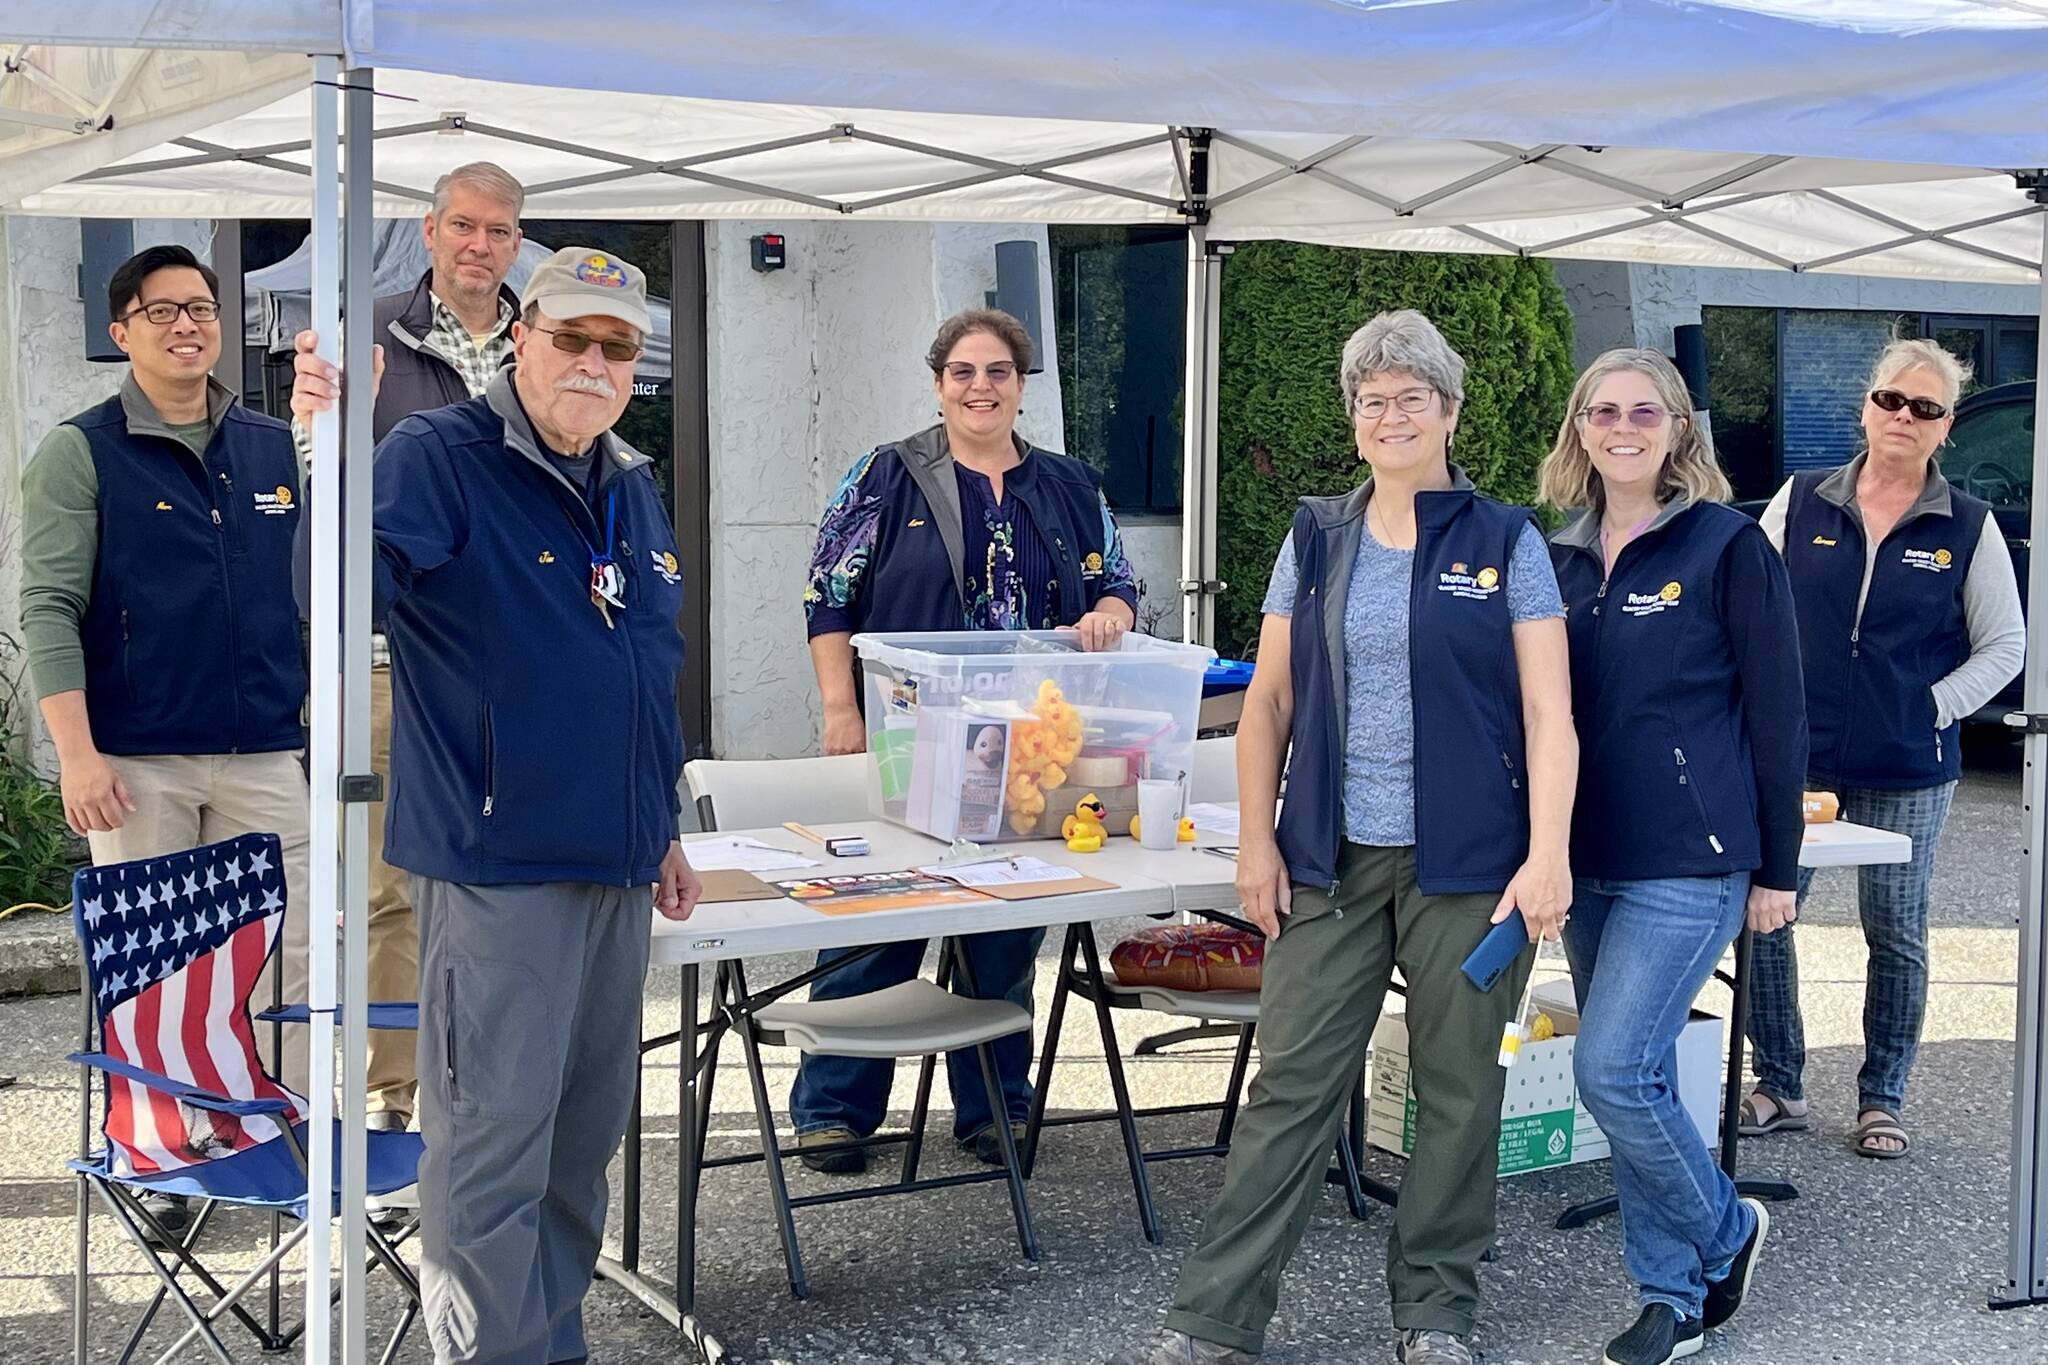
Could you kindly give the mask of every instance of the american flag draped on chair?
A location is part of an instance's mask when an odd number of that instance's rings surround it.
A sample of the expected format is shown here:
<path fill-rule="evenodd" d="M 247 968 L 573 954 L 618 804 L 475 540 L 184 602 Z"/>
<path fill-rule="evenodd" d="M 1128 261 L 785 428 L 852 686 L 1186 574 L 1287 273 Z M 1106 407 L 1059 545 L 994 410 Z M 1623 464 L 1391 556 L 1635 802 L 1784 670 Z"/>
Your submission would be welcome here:
<path fill-rule="evenodd" d="M 331 1210 L 307 1209 L 305 1101 L 270 1078 L 258 1054 L 248 1000 L 281 936 L 289 897 L 277 835 L 251 834 L 188 851 L 81 870 L 74 879 L 74 919 L 83 952 L 88 997 L 85 1048 L 70 1059 L 103 1077 L 105 1147 L 68 1163 L 82 1181 L 74 1349 L 85 1360 L 95 1307 L 88 1283 L 87 1194 L 96 1195 L 153 1272 L 158 1284 L 117 1360 L 124 1365 L 139 1351 L 160 1308 L 172 1303 L 190 1324 L 163 1359 L 200 1340 L 218 1361 L 232 1360 L 215 1327 L 232 1316 L 267 1354 L 290 1349 L 304 1328 L 279 1324 L 275 1280 L 279 1265 L 313 1232 L 326 1237 Z M 270 1249 L 232 1287 L 204 1264 L 201 1244 L 216 1211 L 239 1208 L 303 1220 L 286 1235 L 274 1221 Z M 415 1181 L 423 1143 L 415 1133 L 368 1133 L 368 1189 L 387 1196 Z M 393 1360 L 420 1308 L 417 1279 L 395 1250 L 418 1226 L 407 1221 L 389 1238 L 374 1225 L 365 1229 L 365 1252 L 397 1281 L 406 1302 L 384 1357 Z M 173 1234 L 142 1201 L 150 1193 L 189 1197 L 197 1209 L 187 1231 Z M 412 1027 L 417 1021 L 413 1005 L 369 1005 L 371 1027 Z M 267 1324 L 241 1302 L 266 1277 L 273 1279 Z M 81 1139 L 90 1142 L 90 1087 L 82 1091 Z M 279 1012 L 304 1021 L 305 1006 Z"/>
<path fill-rule="evenodd" d="M 302 1120 L 306 1103 L 266 1075 L 256 1049 L 246 1002 L 281 932 L 286 891 L 276 837 L 249 834 L 233 841 L 155 859 L 91 869 L 80 874 L 74 907 L 102 1029 L 102 1050 L 118 1061 L 237 1100 L 280 1100 L 289 1105 L 292 1121 Z M 110 1070 L 106 1077 L 108 1111 L 105 1127 L 116 1175 L 153 1175 L 246 1150 L 280 1135 L 270 1114 L 236 1115 L 200 1109 Z"/>

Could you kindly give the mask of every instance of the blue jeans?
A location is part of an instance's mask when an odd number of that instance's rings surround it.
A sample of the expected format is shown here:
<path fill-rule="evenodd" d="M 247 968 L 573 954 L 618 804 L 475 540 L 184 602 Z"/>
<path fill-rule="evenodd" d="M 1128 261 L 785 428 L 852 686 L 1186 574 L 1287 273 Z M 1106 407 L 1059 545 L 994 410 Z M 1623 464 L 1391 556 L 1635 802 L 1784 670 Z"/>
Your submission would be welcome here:
<path fill-rule="evenodd" d="M 1866 996 L 1863 1020 L 1866 1056 L 1858 1077 L 1859 1107 L 1902 1115 L 1905 1092 L 1920 1040 L 1927 999 L 1929 890 L 1937 845 L 1957 786 L 1953 783 L 1903 790 L 1845 789 L 1839 792 L 1843 820 L 1904 834 L 1913 841 L 1911 861 L 1858 867 L 1858 907 L 1867 947 Z M 1749 1028 L 1758 1087 L 1787 1100 L 1802 1100 L 1806 1050 L 1799 1004 L 1794 925 L 1753 939 Z M 1813 873 L 1805 868 L 1800 876 L 1799 901 L 1803 910 Z"/>
<path fill-rule="evenodd" d="M 842 1127 L 863 1138 L 876 1132 L 885 1118 L 895 1065 L 894 1060 L 820 1056 L 804 1053 L 789 1101 L 798 1134 Z M 956 973 L 952 989 L 969 998 L 1006 1000 L 1032 1010 L 1035 960 L 1046 931 L 1039 928 L 974 935 L 959 940 L 977 989 L 968 993 Z M 812 1000 L 840 999 L 908 982 L 918 976 L 926 945 L 924 941 L 894 943 L 863 961 L 819 977 L 809 988 Z M 992 1110 L 974 1049 L 963 1049 L 947 1054 L 947 1074 L 955 1111 L 954 1136 L 964 1142 L 992 1124 Z M 1033 1091 L 1030 1082 L 1031 1034 L 1018 1032 L 991 1044 L 1008 1117 L 1018 1124 L 1028 1119 Z M 822 950 L 818 960 L 822 967 L 861 949 Z"/>
<path fill-rule="evenodd" d="M 1749 874 L 1629 881 L 1577 879 L 1572 912 L 1563 937 L 1582 1011 L 1574 1061 L 1579 1095 L 1611 1143 L 1614 1179 L 1620 1202 L 1625 1266 L 1638 1285 L 1641 1304 L 1663 1303 L 1689 1318 L 1701 1317 L 1707 1280 L 1720 1278 L 1753 1231 L 1752 1214 L 1741 1205 L 1735 1188 L 1703 1143 L 1676 1090 L 1676 1045 L 1694 1000 L 1745 919 Z"/>

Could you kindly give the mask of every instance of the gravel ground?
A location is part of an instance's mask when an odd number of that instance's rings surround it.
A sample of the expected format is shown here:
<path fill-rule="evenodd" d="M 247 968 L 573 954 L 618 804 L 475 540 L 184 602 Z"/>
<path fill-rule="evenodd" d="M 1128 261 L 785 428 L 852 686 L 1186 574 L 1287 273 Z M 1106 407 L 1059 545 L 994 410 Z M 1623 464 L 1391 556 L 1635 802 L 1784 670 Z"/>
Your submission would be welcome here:
<path fill-rule="evenodd" d="M 1705 1357 L 1747 1361 L 2048 1362 L 2048 1307 L 1994 1314 L 1985 1307 L 2005 1265 L 2017 903 L 2024 888 L 2017 765 L 2009 748 L 1978 754 L 1956 803 L 1938 867 L 1932 1001 L 1909 1114 L 1916 1151 L 1903 1163 L 1861 1161 L 1846 1149 L 1860 1049 L 1862 955 L 1850 872 L 1823 873 L 1800 931 L 1816 1129 L 1745 1143 L 1746 1170 L 1794 1179 L 1802 1197 L 1780 1207 L 1754 1300 Z M 736 1360 L 901 1365 L 917 1362 L 1095 1362 L 1154 1331 L 1222 1168 L 1210 1159 L 1159 1164 L 1152 1171 L 1167 1243 L 1153 1248 L 1141 1236 L 1114 1127 L 1092 1124 L 1049 1134 L 1030 1191 L 1044 1259 L 1022 1261 L 999 1184 L 802 1212 L 798 1221 L 813 1297 L 790 1298 L 760 1169 L 743 1166 L 706 1175 L 701 1225 L 700 1312 Z M 25 1365 L 70 1357 L 74 1186 L 61 1165 L 76 1141 L 76 1081 L 61 1057 L 76 1043 L 76 997 L 46 997 L 0 1003 L 0 1071 L 23 1079 L 0 1099 L 0 1361 Z M 1606 1168 L 1598 1163 L 1504 1181 L 1497 1257 L 1487 1271 L 1479 1344 L 1488 1362 L 1546 1365 L 1598 1361 L 1602 1343 L 1633 1315 L 1614 1220 L 1562 1234 L 1551 1223 L 1563 1206 L 1605 1192 Z M 1266 1358 L 1278 1365 L 1392 1360 L 1383 1278 L 1385 1211 L 1355 1221 L 1329 1189 L 1286 1276 Z M 664 1276 L 672 1265 L 676 1054 L 653 1056 L 647 1073 L 647 1268 Z M 153 1281 L 103 1217 L 94 1222 L 94 1358 L 112 1360 Z M 598 1285 L 587 1306 L 594 1362 L 672 1361 L 681 1357 L 674 1335 L 621 1290 Z M 1221 1046 L 1187 1045 L 1131 1066 L 1140 1104 L 1204 1100 L 1221 1092 L 1230 1056 Z M 1091 1023 L 1071 1017 L 1051 1100 L 1054 1111 L 1107 1104 L 1107 1082 Z M 713 1149 L 739 1152 L 751 1145 L 754 1119 L 736 1067 L 718 1084 Z M 218 1223 L 217 1254 L 228 1267 L 254 1260 L 262 1225 L 246 1218 Z M 942 1139 L 951 1115 L 940 1086 L 927 1174 L 970 1168 Z M 675 1026 L 674 972 L 649 978 L 649 1029 Z M 1193 1118 L 1154 1120 L 1153 1142 L 1201 1142 L 1205 1124 Z M 784 1100 L 795 1056 L 769 1053 L 771 1093 Z M 1160 1022 L 1128 1015 L 1118 1021 L 1126 1050 Z M 770 960 L 749 966 L 754 981 L 772 980 L 797 964 Z M 1368 1168 L 1397 1182 L 1401 1162 L 1375 1151 Z M 394 1295 L 377 1293 L 372 1322 L 395 1322 Z M 901 1070 L 897 1119 L 909 1111 L 910 1070 Z M 823 1178 L 790 1167 L 798 1189 L 823 1188 Z M 417 1332 L 399 1359 L 430 1359 Z M 169 1344 L 168 1317 L 151 1334 L 153 1353 Z M 1052 946 L 1040 960 L 1041 991 L 1050 990 Z"/>

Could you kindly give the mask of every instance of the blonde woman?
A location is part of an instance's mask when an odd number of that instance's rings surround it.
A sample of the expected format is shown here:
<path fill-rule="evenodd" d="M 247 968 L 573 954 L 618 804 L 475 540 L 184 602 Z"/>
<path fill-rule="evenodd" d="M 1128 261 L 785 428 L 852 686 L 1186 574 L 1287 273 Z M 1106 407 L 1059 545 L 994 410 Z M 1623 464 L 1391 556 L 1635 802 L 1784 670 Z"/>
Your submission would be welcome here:
<path fill-rule="evenodd" d="M 1638 1286 L 1640 1317 L 1605 1348 L 1607 1365 L 1661 1365 L 1700 1350 L 1706 1330 L 1727 1322 L 1745 1295 L 1770 1223 L 1761 1202 L 1740 1198 L 1690 1121 L 1676 1093 L 1676 1043 L 1693 1001 L 1745 921 L 1761 931 L 1791 920 L 1803 829 L 1800 797 L 1807 736 L 1791 594 L 1784 566 L 1755 522 L 1723 504 L 1730 491 L 1676 369 L 1659 353 L 1630 349 L 1605 353 L 1577 381 L 1555 444 L 1538 475 L 1542 499 L 1577 515 L 1552 538 L 1552 556 L 1567 607 L 1574 717 L 1581 749 L 1571 848 L 1575 895 L 1563 937 L 1582 1011 L 1574 1064 L 1580 1096 L 1611 1141 L 1627 1270 Z"/>
<path fill-rule="evenodd" d="M 1807 783 L 1839 794 L 1842 818 L 1908 835 L 1914 844 L 1910 862 L 1859 869 L 1858 904 L 1869 953 L 1864 1021 L 1866 1057 L 1858 1078 L 1859 1114 L 1849 1142 L 1857 1154 L 1877 1159 L 1903 1158 L 1910 1144 L 1900 1116 L 1925 1012 L 1928 977 L 1928 894 L 1935 853 L 1960 771 L 1959 722 L 1989 701 L 2021 669 L 2025 632 L 2013 565 L 1989 506 L 1948 483 L 1936 462 L 1969 370 L 1932 340 L 1891 343 L 1876 364 L 1860 415 L 1867 450 L 1845 467 L 1796 475 L 1778 492 L 1761 523 L 1784 554 L 1795 599 L 1813 741 Z M 1810 1121 L 1803 1090 L 1804 1041 L 1790 928 L 1757 939 L 1749 1026 L 1758 1080 L 1742 1115 L 1745 1136 L 1806 1127 Z"/>

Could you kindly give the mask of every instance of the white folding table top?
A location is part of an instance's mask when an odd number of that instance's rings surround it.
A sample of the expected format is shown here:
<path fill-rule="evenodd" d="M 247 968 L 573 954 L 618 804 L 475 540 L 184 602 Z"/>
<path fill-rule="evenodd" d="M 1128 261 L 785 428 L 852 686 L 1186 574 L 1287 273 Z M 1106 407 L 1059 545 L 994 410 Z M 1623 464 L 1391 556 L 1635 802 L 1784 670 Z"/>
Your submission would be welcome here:
<path fill-rule="evenodd" d="M 1235 837 L 1202 835 L 1195 843 L 1154 851 L 1124 837 L 1112 837 L 1098 853 L 1076 855 L 1054 840 L 1008 846 L 1117 884 L 1116 888 L 1023 900 L 833 915 L 789 898 L 701 904 L 689 921 L 678 923 L 654 916 L 652 959 L 659 964 L 705 963 L 746 956 L 919 939 L 1177 911 L 1235 911 L 1235 862 L 1204 850 L 1204 846 L 1235 845 Z M 903 870 L 935 862 L 947 852 L 943 842 L 886 821 L 865 820 L 812 826 L 822 834 L 864 836 L 872 849 L 864 858 L 836 858 L 784 828 L 726 831 L 685 837 L 685 850 L 694 839 L 744 835 L 815 858 L 818 867 L 763 874 L 765 880 Z M 1908 861 L 1913 850 L 1908 836 L 1842 821 L 1807 826 L 1800 863 L 1814 868 Z"/>

